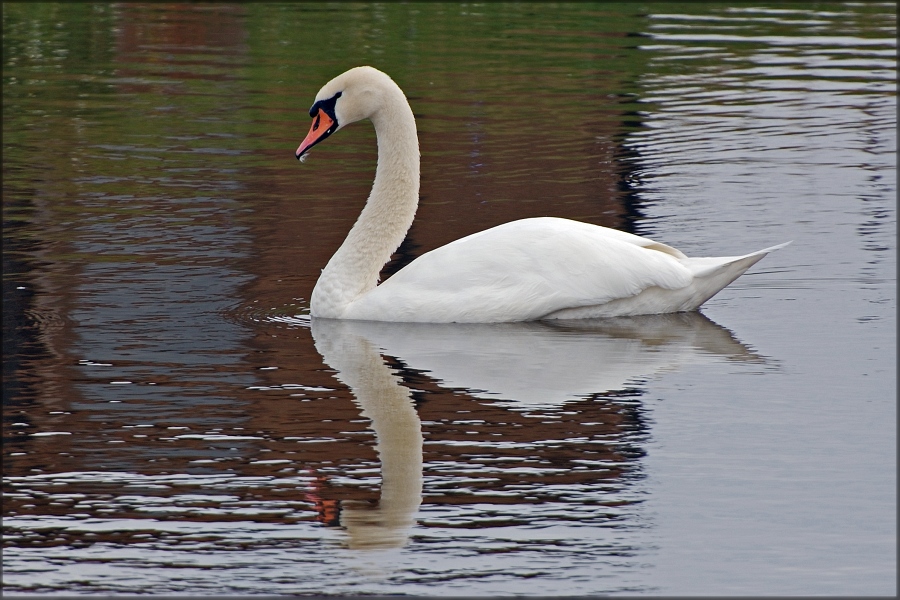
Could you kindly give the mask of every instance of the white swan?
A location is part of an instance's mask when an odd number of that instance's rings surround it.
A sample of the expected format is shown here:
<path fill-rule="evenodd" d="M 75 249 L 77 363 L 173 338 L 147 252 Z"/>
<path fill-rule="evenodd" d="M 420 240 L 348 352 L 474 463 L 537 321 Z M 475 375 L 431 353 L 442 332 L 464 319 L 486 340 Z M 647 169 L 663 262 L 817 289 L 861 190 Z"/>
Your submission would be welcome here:
<path fill-rule="evenodd" d="M 311 296 L 311 316 L 327 318 L 407 322 L 506 322 L 564 318 L 588 318 L 693 311 L 771 251 L 787 245 L 783 244 L 740 257 L 689 258 L 674 248 L 646 238 L 582 222 L 550 217 L 517 220 L 468 236 L 422 255 L 378 286 L 379 271 L 402 242 L 414 218 L 419 196 L 419 151 L 415 119 L 404 93 L 389 76 L 369 66 L 353 68 L 328 82 L 317 95 L 309 114 L 315 119 L 308 134 L 295 153 L 299 160 L 315 145 L 346 125 L 369 117 L 377 132 L 378 156 L 375 178 L 367 203 L 347 237 L 322 272 Z"/>

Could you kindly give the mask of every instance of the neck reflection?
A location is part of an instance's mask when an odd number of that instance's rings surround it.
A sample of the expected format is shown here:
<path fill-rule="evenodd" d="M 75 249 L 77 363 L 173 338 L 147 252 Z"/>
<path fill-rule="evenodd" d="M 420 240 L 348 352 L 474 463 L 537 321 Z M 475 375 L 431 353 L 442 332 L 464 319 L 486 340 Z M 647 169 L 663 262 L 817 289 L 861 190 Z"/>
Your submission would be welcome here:
<path fill-rule="evenodd" d="M 401 385 L 401 379 L 392 373 L 373 344 L 369 340 L 353 331 L 350 322 L 317 319 L 312 322 L 312 332 L 316 347 L 326 363 L 337 371 L 336 377 L 351 388 L 363 416 L 369 418 L 377 440 L 376 450 L 382 465 L 382 483 L 380 499 L 376 508 L 347 501 L 341 505 L 340 523 L 347 529 L 350 547 L 365 549 L 400 547 L 404 545 L 422 499 L 422 450 L 423 440 L 420 420 L 412 403 L 410 390 Z"/>

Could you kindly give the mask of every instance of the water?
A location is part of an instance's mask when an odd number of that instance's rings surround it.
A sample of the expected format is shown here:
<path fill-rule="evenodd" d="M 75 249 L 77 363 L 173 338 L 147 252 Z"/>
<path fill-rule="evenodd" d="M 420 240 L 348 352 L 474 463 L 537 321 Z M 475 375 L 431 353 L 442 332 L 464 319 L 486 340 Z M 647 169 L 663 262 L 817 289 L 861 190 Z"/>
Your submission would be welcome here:
<path fill-rule="evenodd" d="M 741 6 L 710 4 L 525 4 L 142 5 L 10 4 L 3 9 L 4 571 L 4 593 L 347 594 L 491 595 L 690 594 L 745 595 L 896 594 L 896 7 L 889 3 Z M 573 218 L 654 237 L 696 256 L 741 253 L 793 239 L 693 314 L 574 323 L 449 326 L 311 322 L 306 315 L 315 278 L 354 220 L 371 182 L 376 148 L 370 125 L 342 129 L 300 166 L 291 155 L 310 125 L 306 111 L 321 84 L 356 64 L 372 64 L 390 73 L 407 92 L 417 117 L 422 149 L 422 200 L 415 225 L 384 276 L 427 250 L 504 221 L 543 214 Z"/>

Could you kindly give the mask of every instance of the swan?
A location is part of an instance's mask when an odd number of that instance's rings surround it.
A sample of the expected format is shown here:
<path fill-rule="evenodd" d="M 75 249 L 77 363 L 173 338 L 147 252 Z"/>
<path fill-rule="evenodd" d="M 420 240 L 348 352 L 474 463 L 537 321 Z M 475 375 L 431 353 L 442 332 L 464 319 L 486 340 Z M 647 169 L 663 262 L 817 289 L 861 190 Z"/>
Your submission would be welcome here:
<path fill-rule="evenodd" d="M 308 134 L 294 153 L 301 162 L 312 148 L 348 124 L 369 118 L 375 127 L 378 153 L 374 182 L 368 200 L 347 237 L 323 269 L 310 298 L 310 313 L 313 318 L 432 323 L 464 322 L 477 323 L 592 318 L 693 311 L 770 252 L 786 246 L 789 242 L 742 256 L 702 258 L 690 258 L 677 249 L 651 239 L 587 223 L 552 217 L 529 218 L 506 223 L 465 237 L 424 254 L 379 285 L 380 270 L 403 241 L 418 207 L 420 160 L 416 122 L 403 90 L 386 74 L 370 66 L 360 66 L 340 74 L 322 87 L 309 111 L 313 121 Z"/>

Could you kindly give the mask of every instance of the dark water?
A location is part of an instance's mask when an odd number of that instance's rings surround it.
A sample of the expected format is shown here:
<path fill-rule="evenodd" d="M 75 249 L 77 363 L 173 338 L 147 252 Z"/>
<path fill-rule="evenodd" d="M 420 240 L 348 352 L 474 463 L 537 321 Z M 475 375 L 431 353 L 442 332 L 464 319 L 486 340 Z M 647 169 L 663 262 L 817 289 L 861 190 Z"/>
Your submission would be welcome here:
<path fill-rule="evenodd" d="M 3 6 L 4 594 L 39 593 L 565 595 L 579 594 L 890 595 L 896 591 L 896 7 L 891 3 L 728 5 L 712 4 L 20 4 Z M 694 255 L 738 254 L 794 239 L 708 303 L 702 313 L 575 323 L 447 326 L 311 322 L 305 314 L 316 277 L 355 219 L 374 174 L 374 134 L 366 123 L 340 131 L 300 166 L 291 155 L 309 127 L 307 110 L 321 84 L 357 63 L 377 65 L 403 86 L 417 115 L 423 159 L 421 205 L 413 228 L 385 275 L 422 253 L 464 235 L 513 219 L 541 215 L 569 217 L 654 237 Z"/>

